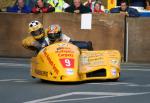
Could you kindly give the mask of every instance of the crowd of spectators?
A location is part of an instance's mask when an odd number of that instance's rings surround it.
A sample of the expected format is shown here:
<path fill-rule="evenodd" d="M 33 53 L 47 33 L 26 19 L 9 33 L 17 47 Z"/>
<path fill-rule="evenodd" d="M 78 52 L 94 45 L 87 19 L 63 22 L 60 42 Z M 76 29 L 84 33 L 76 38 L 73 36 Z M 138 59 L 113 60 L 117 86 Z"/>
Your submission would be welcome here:
<path fill-rule="evenodd" d="M 81 0 L 73 0 L 73 3 L 71 4 L 70 5 L 63 0 L 17 0 L 17 1 L 14 6 L 8 7 L 6 8 L 6 12 L 26 13 L 40 13 L 57 12 L 61 12 L 78 13 L 91 13 L 89 12 L 96 13 L 106 13 L 106 10 L 101 1 L 102 0 L 88 0 L 84 3 L 83 4 Z M 129 7 L 127 3 L 124 0 L 122 3 L 121 1 L 119 7 L 115 8 L 112 8 L 110 11 L 110 13 L 119 13 L 126 16 L 130 16 L 135 17 L 139 16 L 139 14 L 137 10 Z M 145 0 L 146 8 L 149 9 L 150 9 L 150 0 Z M 132 0 L 132 4 L 134 4 L 134 0 Z M 141 2 L 141 0 L 138 1 Z M 145 4 L 140 4 L 143 5 Z"/>

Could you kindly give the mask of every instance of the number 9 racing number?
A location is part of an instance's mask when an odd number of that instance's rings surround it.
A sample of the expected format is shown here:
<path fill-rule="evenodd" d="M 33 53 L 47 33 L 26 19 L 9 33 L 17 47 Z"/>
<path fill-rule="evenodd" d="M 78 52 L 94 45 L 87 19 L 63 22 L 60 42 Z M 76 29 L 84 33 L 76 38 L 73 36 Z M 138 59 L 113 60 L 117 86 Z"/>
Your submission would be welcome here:
<path fill-rule="evenodd" d="M 63 67 L 66 68 L 74 68 L 74 59 L 68 58 L 62 58 L 64 59 L 60 59 L 60 61 Z"/>

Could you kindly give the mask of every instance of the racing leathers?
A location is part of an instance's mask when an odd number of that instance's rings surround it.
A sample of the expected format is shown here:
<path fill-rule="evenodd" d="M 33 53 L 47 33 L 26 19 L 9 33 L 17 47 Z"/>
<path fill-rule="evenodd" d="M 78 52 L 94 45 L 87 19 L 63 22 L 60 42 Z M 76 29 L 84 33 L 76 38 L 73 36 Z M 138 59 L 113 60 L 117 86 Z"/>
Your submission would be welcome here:
<path fill-rule="evenodd" d="M 25 48 L 32 50 L 36 50 L 37 52 L 41 50 L 43 48 L 49 45 L 55 43 L 53 42 L 57 42 L 52 40 L 51 40 L 46 36 L 38 40 L 35 40 L 32 36 L 28 36 L 30 37 L 25 38 L 22 43 Z M 60 39 L 56 41 L 60 41 L 69 42 L 77 46 L 81 49 L 84 49 L 93 50 L 92 43 L 93 42 L 87 41 L 89 42 L 83 41 L 77 41 L 71 40 L 71 38 L 64 34 L 62 34 Z"/>
<path fill-rule="evenodd" d="M 36 50 L 37 52 L 46 46 L 50 44 L 49 43 L 48 37 L 44 37 L 40 39 L 36 40 L 36 38 L 35 40 L 33 36 L 28 36 L 30 37 L 26 37 L 22 42 L 23 47 L 24 47 L 31 50 Z"/>

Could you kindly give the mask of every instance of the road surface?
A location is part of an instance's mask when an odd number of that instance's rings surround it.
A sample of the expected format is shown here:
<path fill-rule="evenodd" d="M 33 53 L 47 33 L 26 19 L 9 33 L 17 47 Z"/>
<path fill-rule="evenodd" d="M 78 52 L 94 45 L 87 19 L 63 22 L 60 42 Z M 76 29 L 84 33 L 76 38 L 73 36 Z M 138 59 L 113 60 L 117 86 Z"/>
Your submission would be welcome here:
<path fill-rule="evenodd" d="M 150 64 L 127 63 L 125 63 L 121 65 L 121 77 L 119 81 L 117 82 L 111 82 L 97 81 L 88 83 L 66 84 L 60 84 L 48 82 L 42 82 L 38 79 L 34 79 L 30 77 L 30 64 L 29 66 L 30 61 L 29 59 L 25 59 L 5 58 L 0 58 L 0 103 L 150 103 Z"/>

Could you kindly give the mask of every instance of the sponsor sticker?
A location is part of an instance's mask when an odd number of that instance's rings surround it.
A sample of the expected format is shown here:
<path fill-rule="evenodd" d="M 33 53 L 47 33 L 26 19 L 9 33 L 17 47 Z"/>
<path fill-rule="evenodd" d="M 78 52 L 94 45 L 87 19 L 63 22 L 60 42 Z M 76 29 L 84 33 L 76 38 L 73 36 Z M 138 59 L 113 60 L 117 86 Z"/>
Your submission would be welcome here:
<path fill-rule="evenodd" d="M 111 71 L 113 76 L 116 76 L 117 72 L 116 69 L 112 69 Z"/>
<path fill-rule="evenodd" d="M 69 75 L 73 75 L 74 73 L 75 72 L 71 69 L 66 69 L 66 73 Z"/>
<path fill-rule="evenodd" d="M 61 53 L 57 55 L 60 57 L 73 57 L 73 54 L 63 54 Z"/>
<path fill-rule="evenodd" d="M 53 68 L 54 72 L 58 75 L 59 71 L 55 64 L 51 59 L 47 52 L 45 51 L 44 50 L 44 55 L 45 55 L 49 63 Z"/>
<path fill-rule="evenodd" d="M 48 77 L 48 72 L 46 71 L 42 71 L 37 69 L 36 68 L 34 72 L 38 75 L 39 75 L 43 76 Z"/>
<path fill-rule="evenodd" d="M 66 47 L 59 47 L 56 49 L 56 53 L 74 53 L 73 49 L 72 51 L 71 48 L 67 47 Z"/>

